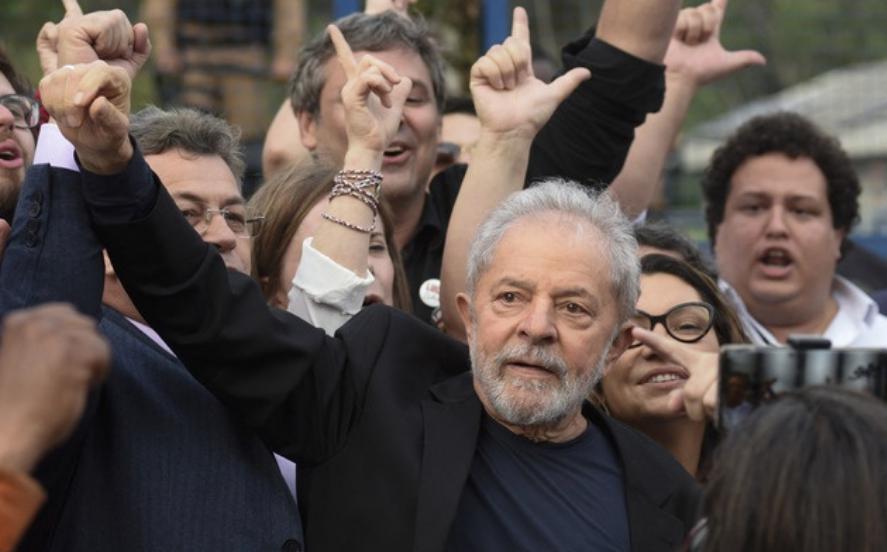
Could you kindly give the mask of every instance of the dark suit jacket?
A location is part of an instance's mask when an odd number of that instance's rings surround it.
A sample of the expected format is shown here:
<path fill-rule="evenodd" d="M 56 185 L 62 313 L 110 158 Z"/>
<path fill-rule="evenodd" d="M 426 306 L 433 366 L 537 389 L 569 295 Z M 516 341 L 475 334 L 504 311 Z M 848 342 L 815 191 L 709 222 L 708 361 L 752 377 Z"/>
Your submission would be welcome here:
<path fill-rule="evenodd" d="M 437 551 L 444 548 L 474 453 L 481 417 L 481 405 L 471 388 L 467 348 L 406 314 L 380 305 L 362 310 L 332 338 L 294 316 L 268 308 L 254 281 L 227 271 L 214 249 L 199 240 L 163 189 L 157 188 L 157 200 L 147 217 L 132 223 L 108 224 L 101 210 L 91 206 L 98 232 L 134 302 L 152 326 L 160 332 L 195 376 L 257 432 L 275 450 L 299 463 L 298 492 L 308 550 L 315 552 L 334 550 Z M 665 451 L 639 434 L 590 410 L 588 414 L 610 434 L 624 465 L 633 551 L 672 551 L 692 524 L 698 497 L 695 483 Z M 144 174 L 137 156 L 123 180 Z M 86 174 L 87 195 L 92 182 Z"/>
<path fill-rule="evenodd" d="M 73 437 L 38 466 L 37 474 L 50 496 L 19 550 L 108 551 L 300 550 L 300 516 L 268 449 L 185 370 L 181 363 L 114 310 L 100 307 L 104 269 L 99 245 L 87 222 L 77 174 L 43 165 L 33 167 L 24 186 L 12 237 L 0 271 L 0 309 L 7 310 L 51 300 L 71 301 L 84 311 L 101 317 L 99 327 L 111 345 L 114 362 L 107 381 L 91 396 L 86 413 Z"/>

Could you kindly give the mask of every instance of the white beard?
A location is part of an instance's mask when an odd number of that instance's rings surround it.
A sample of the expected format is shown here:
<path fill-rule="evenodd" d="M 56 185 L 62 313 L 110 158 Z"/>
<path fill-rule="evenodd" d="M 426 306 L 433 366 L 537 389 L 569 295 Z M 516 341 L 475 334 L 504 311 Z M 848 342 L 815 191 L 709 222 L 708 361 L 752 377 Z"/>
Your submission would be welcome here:
<path fill-rule="evenodd" d="M 564 360 L 549 348 L 522 344 L 507 346 L 501 350 L 491 359 L 489 354 L 478 346 L 475 338 L 477 331 L 476 326 L 471 333 L 470 350 L 474 379 L 494 410 L 497 417 L 506 423 L 521 427 L 546 427 L 553 426 L 578 409 L 602 376 L 606 358 L 610 347 L 609 343 L 599 356 L 593 369 L 577 376 L 570 372 Z M 506 377 L 503 371 L 505 364 L 515 358 L 532 359 L 533 363 L 543 366 L 557 376 L 557 381 Z"/>

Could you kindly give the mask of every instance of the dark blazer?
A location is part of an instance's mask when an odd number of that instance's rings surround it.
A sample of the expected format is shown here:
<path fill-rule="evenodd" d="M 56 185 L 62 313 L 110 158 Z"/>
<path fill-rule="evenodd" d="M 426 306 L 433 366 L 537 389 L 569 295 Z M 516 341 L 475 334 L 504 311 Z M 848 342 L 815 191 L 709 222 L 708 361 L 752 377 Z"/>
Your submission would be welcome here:
<path fill-rule="evenodd" d="M 50 496 L 18 550 L 86 551 L 188 551 L 192 550 L 297 551 L 301 549 L 300 521 L 294 501 L 287 490 L 270 451 L 186 371 L 182 364 L 116 311 L 100 307 L 104 271 L 100 246 L 87 222 L 77 173 L 41 165 L 31 168 L 23 190 L 11 240 L 0 271 L 0 309 L 7 310 L 51 300 L 73 301 L 81 310 L 100 317 L 99 328 L 111 345 L 114 362 L 107 381 L 91 396 L 88 408 L 73 437 L 38 466 L 37 475 Z"/>
<path fill-rule="evenodd" d="M 167 340 L 194 376 L 259 433 L 273 449 L 299 463 L 298 489 L 307 547 L 311 552 L 364 550 L 429 552 L 443 550 L 473 458 L 481 417 L 481 406 L 472 388 L 466 347 L 404 313 L 382 306 L 366 308 L 331 337 L 288 313 L 268 308 L 256 284 L 244 276 L 228 272 L 216 252 L 197 237 L 161 186 L 157 188 L 157 200 L 147 217 L 132 223 L 106 223 L 100 209 L 91 206 L 97 230 L 134 302 L 152 326 Z M 623 463 L 633 551 L 672 551 L 692 525 L 699 494 L 694 482 L 667 453 L 646 438 L 589 409 L 589 416 L 610 434 Z M 137 156 L 122 179 L 138 178 L 140 160 Z M 156 181 L 129 182 L 142 188 L 155 185 Z M 95 189 L 88 175 L 84 177 L 85 190 Z"/>

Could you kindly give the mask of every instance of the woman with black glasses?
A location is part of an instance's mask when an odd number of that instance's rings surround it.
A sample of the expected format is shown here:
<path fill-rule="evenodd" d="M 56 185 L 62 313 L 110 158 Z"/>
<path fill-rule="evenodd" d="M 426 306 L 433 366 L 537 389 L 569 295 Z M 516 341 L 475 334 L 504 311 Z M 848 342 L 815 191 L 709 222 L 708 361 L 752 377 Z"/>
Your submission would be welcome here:
<path fill-rule="evenodd" d="M 713 281 L 681 260 L 665 255 L 654 254 L 642 257 L 641 294 L 631 323 L 638 329 L 633 330 L 635 341 L 610 367 L 598 387 L 598 397 L 612 416 L 642 431 L 668 449 L 690 474 L 697 474 L 702 463 L 708 423 L 703 412 L 687 412 L 682 396 L 687 380 L 699 371 L 706 371 L 705 377 L 694 379 L 706 382 L 714 393 L 717 373 L 718 352 L 721 345 L 746 341 L 736 317 Z"/>

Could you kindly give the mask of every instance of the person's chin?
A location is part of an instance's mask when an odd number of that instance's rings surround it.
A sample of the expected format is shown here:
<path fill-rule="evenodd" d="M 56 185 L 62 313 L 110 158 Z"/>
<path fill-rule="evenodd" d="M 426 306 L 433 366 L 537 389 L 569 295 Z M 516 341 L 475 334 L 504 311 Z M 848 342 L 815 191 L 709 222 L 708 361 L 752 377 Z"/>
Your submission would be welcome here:
<path fill-rule="evenodd" d="M 792 280 L 773 281 L 769 280 L 755 279 L 748 288 L 757 303 L 765 303 L 781 304 L 792 300 L 802 295 L 803 288 L 799 283 Z"/>

